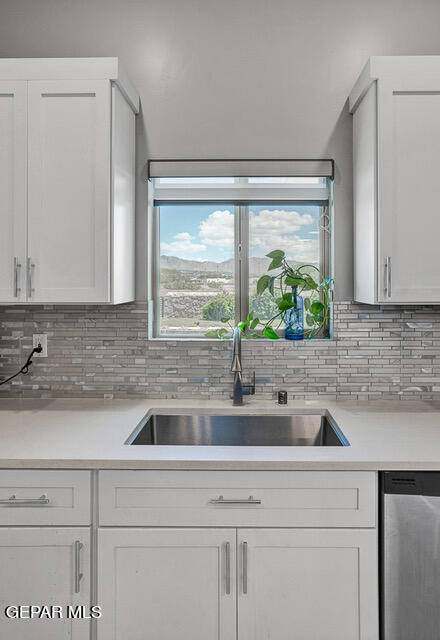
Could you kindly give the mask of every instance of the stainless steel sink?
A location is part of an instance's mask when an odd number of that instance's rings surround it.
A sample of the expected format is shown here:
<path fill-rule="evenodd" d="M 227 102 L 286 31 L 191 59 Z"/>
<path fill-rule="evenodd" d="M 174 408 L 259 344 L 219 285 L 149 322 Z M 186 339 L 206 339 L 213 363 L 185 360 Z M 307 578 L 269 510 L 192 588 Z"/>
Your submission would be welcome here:
<path fill-rule="evenodd" d="M 349 446 L 349 442 L 332 418 L 320 414 L 304 415 L 204 415 L 197 414 L 187 415 L 171 415 L 153 414 L 130 435 L 125 444 L 135 445 L 240 446 Z"/>

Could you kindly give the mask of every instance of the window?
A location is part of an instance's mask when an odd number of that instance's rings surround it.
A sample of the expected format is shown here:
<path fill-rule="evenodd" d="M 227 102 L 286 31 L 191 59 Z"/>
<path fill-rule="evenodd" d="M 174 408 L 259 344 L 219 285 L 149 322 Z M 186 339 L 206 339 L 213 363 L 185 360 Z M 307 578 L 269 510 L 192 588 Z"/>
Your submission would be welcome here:
<path fill-rule="evenodd" d="M 153 311 L 152 336 L 166 338 L 204 338 L 207 332 L 223 326 L 221 318 L 229 315 L 237 322 L 251 311 L 261 319 L 268 319 L 274 315 L 275 303 L 268 290 L 258 296 L 256 289 L 257 280 L 267 271 L 270 261 L 265 255 L 275 249 L 282 249 L 291 263 L 308 263 L 317 266 L 325 277 L 330 277 L 331 179 L 308 176 L 300 178 L 281 177 L 157 178 L 152 181 L 154 205 L 151 212 L 153 220 L 152 283 Z"/>

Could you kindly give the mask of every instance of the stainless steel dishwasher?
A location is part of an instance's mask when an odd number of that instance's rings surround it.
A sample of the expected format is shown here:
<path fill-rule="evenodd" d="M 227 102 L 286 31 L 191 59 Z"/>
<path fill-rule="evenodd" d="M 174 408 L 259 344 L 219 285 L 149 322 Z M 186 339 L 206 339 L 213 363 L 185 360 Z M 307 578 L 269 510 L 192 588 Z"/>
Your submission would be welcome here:
<path fill-rule="evenodd" d="M 440 640 L 440 472 L 399 472 L 382 472 L 381 479 L 381 618 L 382 640 Z"/>

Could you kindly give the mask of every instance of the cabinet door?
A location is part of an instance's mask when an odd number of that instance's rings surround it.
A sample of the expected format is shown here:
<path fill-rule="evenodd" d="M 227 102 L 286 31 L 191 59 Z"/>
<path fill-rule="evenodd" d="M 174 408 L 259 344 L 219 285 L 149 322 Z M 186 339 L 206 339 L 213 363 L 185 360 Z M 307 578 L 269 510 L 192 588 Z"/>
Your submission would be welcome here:
<path fill-rule="evenodd" d="M 238 539 L 240 580 L 238 604 L 239 640 L 290 640 L 295 637 L 304 640 L 378 640 L 378 611 L 376 532 L 365 530 L 310 530 L 264 529 L 246 530 L 240 529 Z"/>
<path fill-rule="evenodd" d="M 29 81 L 28 102 L 29 203 L 28 218 L 29 302 L 53 302 L 80 303 L 109 301 L 110 225 L 110 82 L 97 80 Z"/>
<path fill-rule="evenodd" d="M 427 303 L 440 301 L 440 268 L 438 258 L 440 227 L 439 205 L 440 199 L 439 162 L 440 136 L 440 85 L 436 74 L 425 74 L 417 72 L 408 73 L 379 80 L 378 91 L 378 200 L 379 223 L 378 244 L 378 300 L 384 302 L 416 302 Z"/>
<path fill-rule="evenodd" d="M 235 550 L 236 530 L 223 529 L 101 529 L 99 533 L 98 552 L 98 601 L 102 608 L 102 617 L 98 622 L 98 640 L 234 640 L 236 636 L 236 593 Z"/>
<path fill-rule="evenodd" d="M 27 176 L 27 82 L 0 81 L 0 303 L 24 301 L 25 291 L 24 279 L 26 254 Z"/>
<path fill-rule="evenodd" d="M 88 614 L 90 603 L 90 542 L 89 529 L 85 528 L 54 529 L 32 528 L 2 528 L 0 532 L 0 565 L 1 569 L 0 590 L 0 637 L 9 640 L 85 640 L 89 638 L 90 630 L 90 621 L 86 619 L 66 619 L 66 607 L 83 605 Z M 12 605 L 63 606 L 63 619 L 8 619 L 4 614 L 6 607 Z M 78 572 L 83 574 L 82 579 L 77 583 Z M 77 543 L 83 544 L 81 549 Z"/>

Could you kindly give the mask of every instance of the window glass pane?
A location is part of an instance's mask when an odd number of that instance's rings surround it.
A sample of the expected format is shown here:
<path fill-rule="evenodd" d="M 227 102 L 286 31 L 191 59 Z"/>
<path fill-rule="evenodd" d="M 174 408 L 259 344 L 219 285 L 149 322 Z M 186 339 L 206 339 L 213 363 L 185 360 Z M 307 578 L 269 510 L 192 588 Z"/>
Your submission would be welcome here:
<path fill-rule="evenodd" d="M 320 231 L 321 225 L 321 214 L 322 208 L 318 205 L 249 205 L 249 309 L 262 320 L 268 320 L 276 314 L 278 310 L 273 298 L 267 289 L 261 296 L 256 293 L 257 280 L 266 273 L 271 260 L 265 255 L 276 249 L 284 250 L 288 262 L 293 265 L 301 263 L 311 264 L 322 270 L 323 247 L 321 245 L 324 234 Z M 271 271 L 271 275 L 276 275 L 277 271 Z"/>
<path fill-rule="evenodd" d="M 235 178 L 231 177 L 174 177 L 176 178 L 171 177 L 169 178 L 156 178 L 154 183 L 158 186 L 173 185 L 185 186 L 186 185 L 193 187 L 197 185 L 201 185 L 206 186 L 212 184 L 221 184 L 225 183 L 229 184 L 235 182 Z"/>
<path fill-rule="evenodd" d="M 298 186 L 302 185 L 315 186 L 324 186 L 326 182 L 326 178 L 314 177 L 249 177 L 248 180 L 249 183 L 262 184 L 286 184 Z"/>
<path fill-rule="evenodd" d="M 160 328 L 158 333 L 163 336 L 180 335 L 203 337 L 207 331 L 225 326 L 219 320 L 225 316 L 234 315 L 235 293 L 234 270 L 234 207 L 223 204 L 212 205 L 190 204 L 186 203 L 181 205 L 170 204 L 158 206 L 160 247 L 159 254 L 159 289 L 157 319 Z"/>

